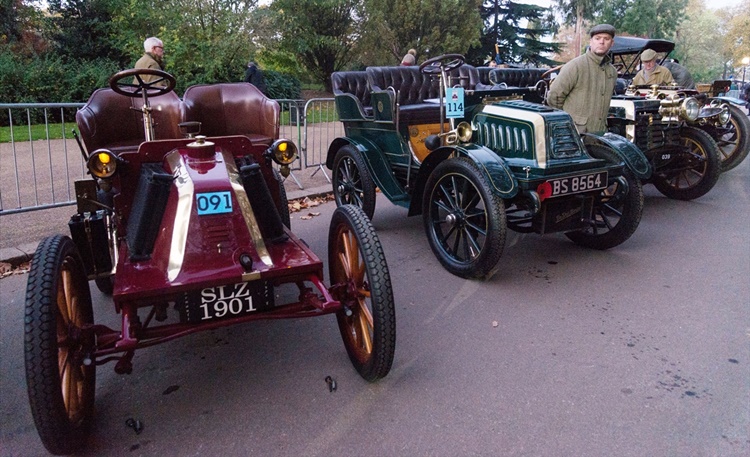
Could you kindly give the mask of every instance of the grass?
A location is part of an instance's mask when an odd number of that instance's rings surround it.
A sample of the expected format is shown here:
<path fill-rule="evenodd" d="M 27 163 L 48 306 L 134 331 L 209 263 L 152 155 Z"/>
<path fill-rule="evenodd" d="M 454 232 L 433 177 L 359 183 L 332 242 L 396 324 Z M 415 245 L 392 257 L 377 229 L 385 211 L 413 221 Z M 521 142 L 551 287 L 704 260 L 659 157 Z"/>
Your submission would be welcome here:
<path fill-rule="evenodd" d="M 63 139 L 63 124 L 59 123 L 48 123 L 49 133 L 44 124 L 31 125 L 31 140 L 45 140 L 48 138 L 47 133 L 49 134 L 49 139 Z M 13 126 L 13 140 L 16 142 L 24 142 L 29 141 L 29 127 L 26 125 Z M 0 143 L 7 143 L 11 141 L 11 132 L 9 126 L 0 127 Z M 76 126 L 72 121 L 65 124 L 65 138 L 74 138 L 70 130 Z"/>

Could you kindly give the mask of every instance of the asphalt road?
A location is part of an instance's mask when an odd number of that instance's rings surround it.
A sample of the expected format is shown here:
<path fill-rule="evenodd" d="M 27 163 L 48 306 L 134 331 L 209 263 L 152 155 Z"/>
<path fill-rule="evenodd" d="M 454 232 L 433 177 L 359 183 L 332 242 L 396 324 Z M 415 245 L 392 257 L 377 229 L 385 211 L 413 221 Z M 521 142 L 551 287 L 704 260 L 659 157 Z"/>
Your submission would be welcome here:
<path fill-rule="evenodd" d="M 713 192 L 694 202 L 666 200 L 648 185 L 645 212 L 639 229 L 628 242 L 605 253 L 578 248 L 562 236 L 512 236 L 499 273 L 487 282 L 461 280 L 443 271 L 429 249 L 420 221 L 379 196 L 374 222 L 384 247 L 394 285 L 398 332 L 395 363 L 389 376 L 374 385 L 363 381 L 350 365 L 333 317 L 261 322 L 194 335 L 136 353 L 133 375 L 115 375 L 111 364 L 98 367 L 95 429 L 84 456 L 246 455 L 321 456 L 355 455 L 622 456 L 750 456 L 750 161 L 721 177 Z M 0 279 L 0 421 L 3 457 L 45 455 L 31 419 L 25 390 L 22 335 L 25 274 Z M 312 220 L 292 219 L 293 228 L 323 259 L 332 203 L 327 203 Z M 96 321 L 117 322 L 112 305 L 94 290 Z M 124 424 L 129 417 L 143 421 L 144 429 L 139 436 Z M 328 375 L 337 380 L 338 390 L 330 394 L 324 379 Z"/>

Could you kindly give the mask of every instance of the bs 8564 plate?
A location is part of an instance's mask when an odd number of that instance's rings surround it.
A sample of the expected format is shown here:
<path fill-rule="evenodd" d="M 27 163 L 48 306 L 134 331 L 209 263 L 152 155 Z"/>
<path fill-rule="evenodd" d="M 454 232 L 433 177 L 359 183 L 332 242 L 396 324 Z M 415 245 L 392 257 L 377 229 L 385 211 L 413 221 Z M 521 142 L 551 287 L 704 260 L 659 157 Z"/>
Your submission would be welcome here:
<path fill-rule="evenodd" d="M 219 319 L 236 317 L 274 307 L 274 295 L 272 285 L 265 281 L 253 281 L 214 287 L 210 287 L 195 291 L 186 292 L 177 305 L 183 321 L 192 322 L 206 322 Z"/>
<path fill-rule="evenodd" d="M 595 173 L 557 179 L 553 179 L 546 182 L 543 185 L 549 193 L 546 197 L 549 198 L 603 189 L 608 187 L 608 173 L 605 171 Z"/>

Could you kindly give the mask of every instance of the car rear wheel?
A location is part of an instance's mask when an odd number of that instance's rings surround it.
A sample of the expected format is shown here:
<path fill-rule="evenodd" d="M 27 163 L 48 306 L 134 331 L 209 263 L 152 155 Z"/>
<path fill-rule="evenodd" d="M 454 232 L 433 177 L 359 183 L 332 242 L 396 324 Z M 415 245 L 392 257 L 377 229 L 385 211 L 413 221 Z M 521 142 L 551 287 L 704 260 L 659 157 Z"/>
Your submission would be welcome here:
<path fill-rule="evenodd" d="M 485 279 L 491 277 L 499 267 L 498 263 L 504 248 L 507 226 L 506 216 L 502 200 L 493 193 L 484 176 L 472 160 L 465 158 L 456 158 L 444 161 L 437 166 L 428 179 L 423 200 L 423 222 L 431 249 L 446 270 L 457 276 L 465 278 Z"/>
<path fill-rule="evenodd" d="M 93 323 L 92 303 L 87 279 L 81 258 L 72 240 L 66 236 L 58 235 L 45 239 L 38 247 L 31 264 L 26 294 L 25 317 L 25 361 L 27 385 L 32 415 L 42 442 L 51 454 L 70 454 L 83 446 L 89 433 L 94 409 L 95 381 L 95 365 L 92 359 L 95 346 L 94 332 L 86 328 Z"/>
<path fill-rule="evenodd" d="M 727 131 L 716 140 L 720 153 L 722 171 L 727 171 L 732 169 L 739 165 L 747 156 L 750 151 L 750 119 L 738 108 L 732 105 L 728 105 L 731 116 Z"/>
<path fill-rule="evenodd" d="M 683 151 L 677 153 L 670 163 L 661 169 L 655 170 L 652 181 L 656 188 L 667 197 L 680 200 L 690 200 L 698 198 L 704 195 L 714 187 L 721 173 L 718 147 L 713 139 L 705 131 L 692 127 L 683 127 L 680 132 Z"/>
<path fill-rule="evenodd" d="M 363 209 L 368 218 L 372 219 L 374 214 L 376 194 L 374 182 L 366 165 L 361 153 L 355 148 L 347 145 L 341 148 L 335 156 L 332 175 L 334 196 L 337 206 L 352 204 Z"/>
<path fill-rule="evenodd" d="M 390 275 L 381 244 L 371 223 L 361 208 L 351 205 L 337 207 L 332 217 L 328 237 L 331 291 L 335 298 L 341 301 L 343 308 L 337 314 L 338 325 L 348 354 L 355 368 L 364 379 L 372 382 L 386 376 L 392 365 L 395 349 L 396 334 L 395 309 Z"/>
<path fill-rule="evenodd" d="M 585 247 L 602 250 L 612 248 L 626 241 L 636 230 L 641 219 L 644 203 L 644 196 L 641 182 L 633 173 L 628 166 L 624 164 L 622 177 L 625 182 L 617 178 L 611 178 L 608 187 L 604 189 L 596 196 L 593 208 L 592 219 L 589 226 L 581 231 L 567 232 L 566 236 L 575 243 Z M 587 150 L 593 157 L 603 159 L 611 163 L 623 163 L 616 153 L 604 147 L 597 145 L 590 145 Z"/>

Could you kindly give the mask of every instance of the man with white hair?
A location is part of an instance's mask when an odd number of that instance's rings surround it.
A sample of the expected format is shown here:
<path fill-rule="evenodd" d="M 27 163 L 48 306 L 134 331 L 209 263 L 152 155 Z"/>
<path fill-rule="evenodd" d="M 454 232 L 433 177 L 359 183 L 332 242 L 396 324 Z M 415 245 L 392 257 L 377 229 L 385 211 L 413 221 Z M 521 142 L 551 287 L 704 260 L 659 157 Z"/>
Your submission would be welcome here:
<path fill-rule="evenodd" d="M 653 85 L 666 86 L 671 84 L 674 80 L 672 75 L 668 68 L 662 66 L 657 63 L 657 52 L 651 49 L 646 49 L 641 53 L 640 58 L 643 66 L 634 78 L 632 84 L 638 86 L 647 85 L 649 86 Z"/>
<path fill-rule="evenodd" d="M 152 69 L 164 71 L 163 62 L 164 51 L 163 42 L 159 39 L 155 37 L 149 37 L 144 42 L 144 55 L 136 62 L 135 69 Z M 144 82 L 150 82 L 159 78 L 153 75 L 142 75 L 141 78 Z M 162 87 L 166 87 L 166 81 L 157 85 Z M 134 85 L 138 82 L 134 80 Z"/>

